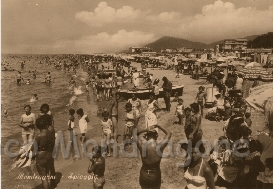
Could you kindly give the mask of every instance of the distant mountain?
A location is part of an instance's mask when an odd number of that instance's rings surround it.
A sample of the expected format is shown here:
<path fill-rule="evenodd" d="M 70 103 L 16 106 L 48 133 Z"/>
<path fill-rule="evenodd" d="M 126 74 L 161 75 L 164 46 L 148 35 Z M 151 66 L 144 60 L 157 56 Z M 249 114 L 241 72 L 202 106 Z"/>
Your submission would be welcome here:
<path fill-rule="evenodd" d="M 185 47 L 190 48 L 201 49 L 206 48 L 207 45 L 203 43 L 198 42 L 194 42 L 187 40 L 179 38 L 170 37 L 166 36 L 163 37 L 149 44 L 145 45 L 145 47 L 148 47 L 153 49 L 157 51 L 161 49 L 175 49 Z"/>
<path fill-rule="evenodd" d="M 251 48 L 273 48 L 273 32 L 269 32 L 269 33 L 258 36 L 256 38 L 252 39 L 251 38 L 249 42 L 248 43 L 248 47 Z"/>
<path fill-rule="evenodd" d="M 145 45 L 145 47 L 147 47 L 151 48 L 156 51 L 160 50 L 161 49 L 175 49 L 184 47 L 191 48 L 200 49 L 204 49 L 215 48 L 216 45 L 221 44 L 226 40 L 221 40 L 210 44 L 206 44 L 198 42 L 194 42 L 180 38 L 177 38 L 166 36 L 163 37 L 149 44 Z M 250 41 L 255 39 L 260 35 L 251 35 L 253 36 L 242 37 L 249 40 L 251 40 Z M 272 42 L 271 44 L 273 44 Z"/>

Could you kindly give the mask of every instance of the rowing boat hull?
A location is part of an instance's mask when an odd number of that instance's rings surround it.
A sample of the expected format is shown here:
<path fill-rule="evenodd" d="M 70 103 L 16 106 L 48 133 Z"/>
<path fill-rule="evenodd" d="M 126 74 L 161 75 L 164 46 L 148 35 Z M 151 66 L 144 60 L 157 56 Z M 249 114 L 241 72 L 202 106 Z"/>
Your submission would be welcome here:
<path fill-rule="evenodd" d="M 138 99 L 144 100 L 149 99 L 150 95 L 151 93 L 152 95 L 152 88 L 151 90 L 147 89 L 132 89 L 128 90 L 120 90 L 118 93 L 122 99 L 128 100 L 128 99 L 132 98 L 132 94 L 135 93 Z M 184 86 L 182 85 L 173 85 L 171 94 L 172 98 L 177 91 L 179 97 L 183 95 L 183 90 Z M 163 88 L 160 88 L 159 93 L 159 97 L 162 98 L 163 98 L 164 93 L 163 92 Z"/>

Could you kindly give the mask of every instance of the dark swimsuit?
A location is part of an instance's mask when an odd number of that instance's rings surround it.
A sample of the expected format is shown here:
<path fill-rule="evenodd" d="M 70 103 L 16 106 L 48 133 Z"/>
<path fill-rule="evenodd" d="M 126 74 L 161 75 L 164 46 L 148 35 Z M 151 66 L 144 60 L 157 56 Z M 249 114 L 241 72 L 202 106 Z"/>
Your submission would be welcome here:
<path fill-rule="evenodd" d="M 160 160 L 159 162 L 152 164 L 147 164 L 143 162 L 143 164 L 141 168 L 140 173 L 139 182 L 142 187 L 147 187 L 151 188 L 156 187 L 160 187 L 161 183 L 161 175 L 160 164 Z"/>
<path fill-rule="evenodd" d="M 41 152 L 46 152 L 44 156 L 42 157 L 36 158 L 36 160 L 37 170 L 40 176 L 43 176 L 48 175 L 49 171 L 51 175 L 55 175 L 54 160 L 53 156 L 52 158 L 52 153 L 54 146 L 54 138 L 52 137 L 53 135 L 51 131 L 47 130 L 46 136 L 42 136 L 36 139 L 37 144 L 38 148 L 38 153 Z"/>

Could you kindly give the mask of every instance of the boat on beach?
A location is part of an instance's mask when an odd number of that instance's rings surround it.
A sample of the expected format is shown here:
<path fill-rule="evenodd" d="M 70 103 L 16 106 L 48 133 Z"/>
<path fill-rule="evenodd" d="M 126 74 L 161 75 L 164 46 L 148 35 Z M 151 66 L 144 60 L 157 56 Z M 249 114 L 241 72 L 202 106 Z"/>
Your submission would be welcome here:
<path fill-rule="evenodd" d="M 152 88 L 131 88 L 133 89 L 124 90 L 120 90 L 118 93 L 122 99 L 127 100 L 132 97 L 132 94 L 135 93 L 139 99 L 144 100 L 149 99 L 152 92 Z M 183 91 L 184 85 L 173 85 L 172 88 L 171 97 L 174 97 L 174 95 L 177 91 L 179 97 L 183 95 Z M 159 98 L 163 98 L 163 97 L 164 91 L 163 93 L 163 88 L 160 88 L 159 91 Z"/>

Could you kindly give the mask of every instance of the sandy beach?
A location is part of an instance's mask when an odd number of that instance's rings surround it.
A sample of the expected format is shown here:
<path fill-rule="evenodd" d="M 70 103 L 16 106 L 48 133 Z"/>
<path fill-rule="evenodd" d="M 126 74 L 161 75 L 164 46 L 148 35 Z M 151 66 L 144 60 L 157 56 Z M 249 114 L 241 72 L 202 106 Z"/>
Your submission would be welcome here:
<path fill-rule="evenodd" d="M 161 163 L 162 179 L 162 183 L 161 188 L 166 189 L 184 188 L 186 182 L 183 177 L 183 170 L 178 168 L 177 164 L 182 162 L 183 158 L 179 157 L 176 150 L 178 145 L 179 140 L 186 139 L 183 126 L 172 123 L 178 119 L 174 114 L 177 102 L 172 102 L 171 113 L 160 112 L 158 122 L 162 126 L 169 129 L 173 134 L 171 139 L 173 152 L 169 157 L 163 158 Z M 79 145 L 79 141 L 77 138 L 80 155 L 80 158 L 75 158 L 75 154 L 73 151 L 68 158 L 64 159 L 59 148 L 57 157 L 55 160 L 55 167 L 57 174 L 57 179 L 58 183 L 57 188 L 63 189 L 74 188 L 92 188 L 92 180 L 88 179 L 87 168 L 89 164 L 89 158 L 84 155 L 82 150 Z M 125 157 L 119 153 L 117 157 L 106 157 L 106 168 L 105 175 L 106 181 L 105 188 L 109 189 L 124 188 L 140 188 L 139 183 L 139 173 L 141 166 L 141 161 L 140 156 L 132 158 Z M 195 101 L 195 97 L 199 86 L 211 87 L 212 84 L 206 83 L 204 79 L 196 80 L 191 79 L 189 75 L 180 75 L 180 78 L 175 78 L 175 72 L 171 70 L 147 69 L 147 72 L 152 73 L 154 78 L 159 78 L 160 80 L 165 76 L 176 85 L 184 85 L 184 90 L 182 98 L 184 101 L 184 106 L 187 107 Z M 87 138 L 95 140 L 100 144 L 101 137 L 101 132 L 100 119 L 97 115 L 98 107 L 109 107 L 109 101 L 100 102 L 96 103 L 94 98 L 91 93 L 90 98 L 84 94 L 77 98 L 77 106 L 83 108 L 90 118 L 90 122 L 88 126 Z M 2 174 L 3 178 L 2 187 L 17 188 L 41 188 L 40 179 L 20 179 L 22 174 L 27 175 L 38 174 L 34 164 L 29 168 L 16 169 L 11 172 L 6 172 L 4 168 L 8 168 L 12 162 L 10 160 L 10 164 L 2 165 Z M 212 144 L 214 140 L 223 134 L 223 121 L 219 122 L 206 120 L 203 116 L 202 127 L 204 135 L 203 138 L 208 140 Z M 264 116 L 260 113 L 250 109 L 253 122 L 252 129 L 254 136 L 259 128 L 260 130 L 264 121 Z M 124 108 L 125 102 L 120 102 L 119 107 L 119 134 L 123 134 L 124 120 Z M 68 131 L 63 130 L 65 142 L 65 146 L 67 146 Z M 144 115 L 141 116 L 139 124 L 139 128 L 144 126 Z M 165 108 L 163 99 L 159 99 L 160 108 Z M 144 113 L 146 109 L 146 101 L 142 101 Z M 65 123 L 58 122 L 58 114 L 54 117 L 57 121 L 56 125 Z M 93 145 L 88 145 L 87 152 L 91 151 Z M 159 132 L 159 141 L 162 137 L 163 133 Z M 132 62 L 132 66 L 140 66 L 137 64 Z M 164 153 L 168 153 L 169 149 L 165 149 Z M 121 143 L 122 137 L 119 137 L 119 143 Z M 75 132 L 79 133 L 78 127 Z M 131 146 L 129 152 L 133 150 Z M 2 162 L 5 157 L 2 156 Z M 159 85 L 163 85 L 161 81 Z M 78 123 L 76 122 L 76 127 Z"/>

